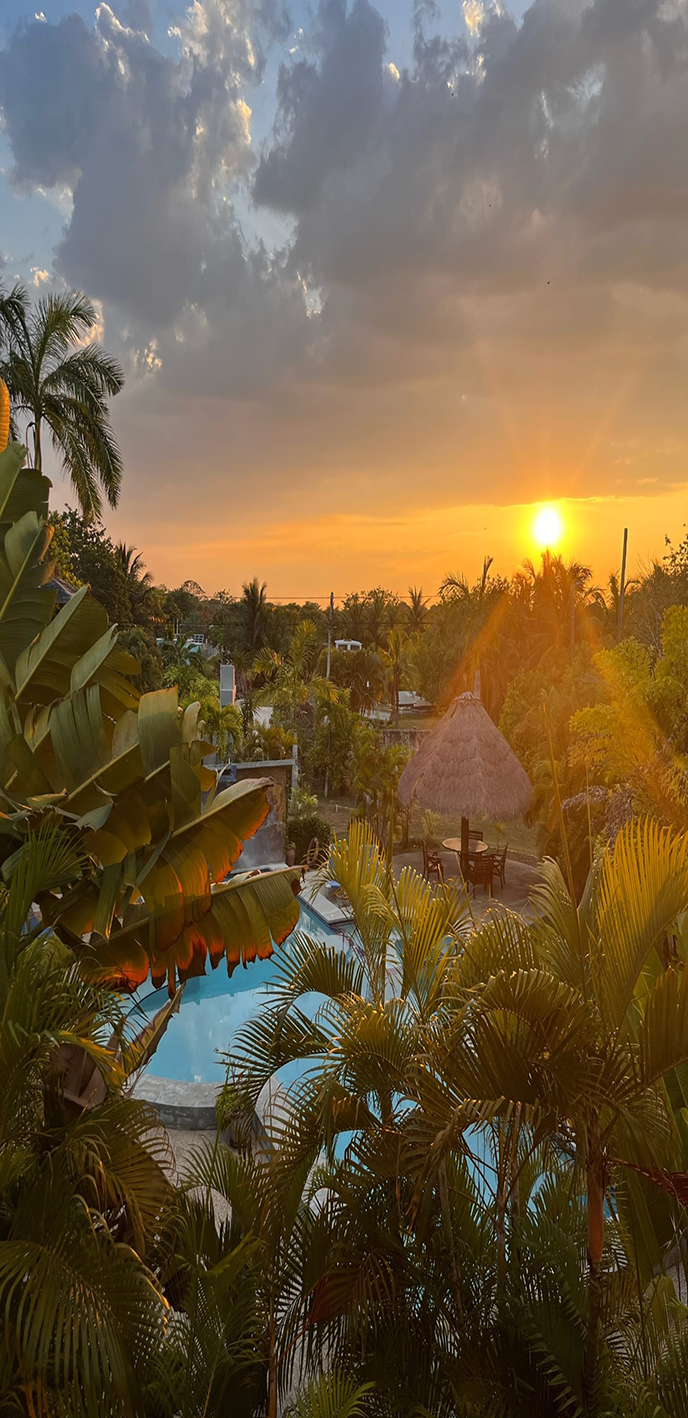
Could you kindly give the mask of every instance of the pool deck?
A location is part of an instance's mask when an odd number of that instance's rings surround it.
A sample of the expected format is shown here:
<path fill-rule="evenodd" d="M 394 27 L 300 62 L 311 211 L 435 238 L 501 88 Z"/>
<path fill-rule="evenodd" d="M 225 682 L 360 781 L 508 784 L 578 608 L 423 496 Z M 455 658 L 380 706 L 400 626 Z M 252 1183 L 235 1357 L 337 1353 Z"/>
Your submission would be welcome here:
<path fill-rule="evenodd" d="M 473 897 L 472 891 L 469 898 L 472 913 L 478 921 L 490 907 L 500 906 L 518 913 L 526 919 L 532 919 L 533 909 L 530 903 L 530 894 L 538 879 L 536 864 L 508 858 L 506 863 L 505 884 L 503 888 L 497 883 L 492 896 L 480 886 Z M 308 872 L 302 890 L 303 897 L 329 927 L 339 929 L 350 927 L 350 918 L 333 898 L 332 894 L 322 889 L 312 895 L 318 872 Z M 422 872 L 422 853 L 418 851 L 394 853 L 394 875 L 397 880 L 403 868 L 411 866 L 416 871 Z M 441 855 L 445 881 L 455 883 L 459 876 L 458 862 L 454 853 L 443 851 Z"/>

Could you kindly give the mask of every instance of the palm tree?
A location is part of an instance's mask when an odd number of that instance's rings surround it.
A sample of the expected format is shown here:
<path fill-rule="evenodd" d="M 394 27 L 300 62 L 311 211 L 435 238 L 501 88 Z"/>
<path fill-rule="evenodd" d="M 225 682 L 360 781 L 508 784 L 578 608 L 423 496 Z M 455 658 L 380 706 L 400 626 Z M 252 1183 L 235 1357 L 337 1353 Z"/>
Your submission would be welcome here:
<path fill-rule="evenodd" d="M 264 677 L 265 686 L 256 697 L 275 706 L 294 734 L 298 731 L 299 710 L 312 702 L 316 691 L 324 692 L 328 687 L 328 682 L 315 673 L 318 647 L 316 626 L 309 620 L 298 623 L 285 656 L 265 646 L 256 657 L 253 667 L 254 674 Z M 336 698 L 337 692 L 336 687 L 329 682 L 329 693 Z"/>
<path fill-rule="evenodd" d="M 536 1139 L 549 1136 L 561 1156 L 571 1158 L 571 1191 L 585 1196 L 587 1216 L 587 1318 L 580 1387 L 587 1413 L 596 1412 L 605 1276 L 607 1219 L 630 1168 L 675 1195 L 683 1182 L 684 1147 L 670 1101 L 679 1072 L 688 1058 L 688 969 L 675 939 L 676 922 L 688 904 L 688 837 L 675 837 L 649 820 L 627 826 L 593 871 L 579 905 L 556 864 L 545 862 L 542 884 L 533 897 L 538 921 L 528 930 L 515 920 L 510 934 L 478 930 L 464 952 L 457 971 L 456 998 L 464 1001 L 444 1035 L 444 1062 L 435 1054 L 420 1083 L 419 1097 L 424 1113 L 426 1177 L 458 1142 L 471 1118 L 482 1128 L 496 1123 L 515 1157 L 519 1131 Z M 517 1177 L 507 1172 L 495 1220 L 504 1257 L 506 1208 Z"/>
<path fill-rule="evenodd" d="M 84 516 L 91 520 L 98 518 L 102 510 L 101 489 L 112 507 L 117 506 L 122 476 L 122 458 L 110 424 L 107 400 L 123 388 L 124 377 L 121 365 L 94 340 L 85 341 L 98 322 L 95 308 L 84 295 L 74 292 L 41 298 L 32 309 L 25 287 L 17 284 L 8 295 L 0 296 L 0 333 L 4 338 L 6 354 L 0 371 L 10 391 L 14 418 L 24 415 L 28 420 L 26 435 L 32 430 L 34 467 L 42 471 L 44 424 L 49 430 L 54 448 L 77 493 Z"/>
<path fill-rule="evenodd" d="M 409 598 L 408 615 L 408 622 L 411 633 L 420 632 L 424 625 L 428 612 L 428 603 L 427 598 L 423 599 L 423 587 L 417 588 L 415 586 L 408 589 Z"/>
<path fill-rule="evenodd" d="M 268 618 L 267 583 L 259 584 L 258 578 L 254 577 L 250 582 L 242 584 L 242 597 L 239 603 L 245 650 L 254 652 L 264 645 Z"/>
<path fill-rule="evenodd" d="M 396 627 L 389 630 L 388 641 L 388 649 L 379 651 L 379 656 L 386 673 L 391 709 L 391 723 L 396 726 L 399 713 L 399 696 L 407 674 L 408 664 L 408 656 L 407 637 L 404 631 Z"/>
<path fill-rule="evenodd" d="M 386 644 L 390 627 L 395 621 L 398 614 L 398 603 L 395 597 L 381 587 L 376 587 L 368 593 L 366 600 L 365 623 L 365 633 L 369 644 L 376 652 Z"/>
<path fill-rule="evenodd" d="M 115 549 L 125 575 L 137 581 L 150 580 L 150 573 L 145 572 L 145 564 L 142 558 L 142 554 L 133 546 L 129 546 L 124 542 L 118 542 Z"/>
<path fill-rule="evenodd" d="M 154 585 L 152 575 L 146 570 L 142 556 L 135 547 L 119 542 L 115 548 L 116 556 L 127 581 L 131 607 L 132 621 L 139 624 L 147 604 L 150 600 Z"/>

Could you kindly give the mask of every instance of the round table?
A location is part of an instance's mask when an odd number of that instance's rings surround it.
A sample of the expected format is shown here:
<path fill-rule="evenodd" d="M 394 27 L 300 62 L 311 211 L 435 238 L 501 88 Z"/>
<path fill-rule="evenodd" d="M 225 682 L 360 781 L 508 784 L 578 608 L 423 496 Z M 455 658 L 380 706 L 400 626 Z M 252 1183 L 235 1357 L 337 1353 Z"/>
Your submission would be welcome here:
<path fill-rule="evenodd" d="M 442 844 L 443 848 L 457 854 L 461 854 L 461 838 L 454 837 L 443 840 Z M 478 841 L 469 847 L 468 856 L 481 853 L 489 850 L 488 844 L 483 841 Z"/>

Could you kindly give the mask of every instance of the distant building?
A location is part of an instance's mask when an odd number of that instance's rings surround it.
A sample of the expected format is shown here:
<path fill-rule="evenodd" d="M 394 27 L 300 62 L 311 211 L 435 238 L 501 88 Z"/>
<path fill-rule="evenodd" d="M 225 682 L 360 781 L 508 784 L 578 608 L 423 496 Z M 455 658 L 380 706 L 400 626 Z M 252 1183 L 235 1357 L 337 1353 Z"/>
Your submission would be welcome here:
<path fill-rule="evenodd" d="M 408 713 L 418 713 L 429 712 L 433 707 L 431 703 L 415 692 L 406 690 L 400 690 L 398 698 L 399 714 Z"/>
<path fill-rule="evenodd" d="M 220 669 L 220 704 L 221 708 L 235 704 L 236 694 L 236 684 L 235 669 L 233 664 L 221 664 Z"/>
<path fill-rule="evenodd" d="M 362 642 L 354 639 L 337 639 L 335 642 L 335 649 L 347 652 L 354 652 L 362 650 Z"/>

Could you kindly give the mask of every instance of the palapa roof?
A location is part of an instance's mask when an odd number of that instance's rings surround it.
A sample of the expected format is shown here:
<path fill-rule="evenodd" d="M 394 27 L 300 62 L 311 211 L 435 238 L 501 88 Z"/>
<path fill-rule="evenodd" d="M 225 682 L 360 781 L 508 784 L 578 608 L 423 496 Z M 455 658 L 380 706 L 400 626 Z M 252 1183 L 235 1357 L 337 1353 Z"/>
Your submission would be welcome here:
<path fill-rule="evenodd" d="M 480 699 L 468 691 L 455 699 L 441 720 L 426 736 L 419 749 L 408 762 L 401 776 L 398 793 L 400 802 L 408 806 L 415 796 L 420 807 L 448 816 L 471 817 L 481 813 L 493 820 L 510 820 L 526 812 L 530 806 L 531 785 L 524 768 L 503 736 L 490 718 Z"/>

